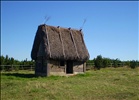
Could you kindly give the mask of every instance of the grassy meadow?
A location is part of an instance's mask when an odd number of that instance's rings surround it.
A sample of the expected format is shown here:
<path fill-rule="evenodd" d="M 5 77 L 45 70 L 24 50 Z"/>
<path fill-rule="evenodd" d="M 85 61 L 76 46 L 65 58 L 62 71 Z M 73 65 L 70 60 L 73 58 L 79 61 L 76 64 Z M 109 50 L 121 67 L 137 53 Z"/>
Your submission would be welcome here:
<path fill-rule="evenodd" d="M 5 72 L 1 72 L 1 100 L 139 100 L 139 68 L 134 69 L 126 68 L 106 68 L 101 70 L 93 71 L 88 71 L 84 74 L 80 74 L 73 76 L 66 77 L 62 76 L 39 77 L 35 77 L 33 71 L 19 71 Z"/>

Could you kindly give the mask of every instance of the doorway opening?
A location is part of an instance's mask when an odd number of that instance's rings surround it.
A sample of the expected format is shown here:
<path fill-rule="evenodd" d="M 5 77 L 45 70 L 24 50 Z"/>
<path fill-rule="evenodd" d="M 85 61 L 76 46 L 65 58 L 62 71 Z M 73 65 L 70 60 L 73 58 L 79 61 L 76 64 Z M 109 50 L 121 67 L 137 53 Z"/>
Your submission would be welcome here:
<path fill-rule="evenodd" d="M 69 74 L 73 74 L 73 61 L 67 61 L 66 66 L 66 73 Z"/>

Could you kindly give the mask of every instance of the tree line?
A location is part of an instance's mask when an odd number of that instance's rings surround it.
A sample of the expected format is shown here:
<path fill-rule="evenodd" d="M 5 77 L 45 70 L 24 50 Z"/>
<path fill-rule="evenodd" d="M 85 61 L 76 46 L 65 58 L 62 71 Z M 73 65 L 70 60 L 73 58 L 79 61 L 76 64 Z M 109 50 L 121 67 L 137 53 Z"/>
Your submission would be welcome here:
<path fill-rule="evenodd" d="M 118 58 L 114 59 L 107 58 L 103 57 L 100 55 L 97 56 L 97 57 L 92 60 L 88 60 L 86 64 L 88 65 L 86 66 L 92 66 L 96 69 L 100 70 L 101 68 L 112 67 L 117 68 L 118 67 L 122 67 L 126 66 L 135 69 L 133 68 L 139 67 L 139 61 L 135 60 L 127 61 L 122 61 L 119 59 Z"/>
<path fill-rule="evenodd" d="M 97 56 L 97 57 L 92 60 L 88 60 L 86 63 L 87 67 L 90 66 L 91 66 L 96 69 L 100 70 L 101 68 L 112 67 L 116 68 L 118 67 L 122 67 L 126 66 L 135 69 L 133 68 L 139 67 L 139 61 L 135 60 L 137 61 L 133 60 L 129 61 L 121 61 L 120 59 L 116 58 L 117 59 L 112 59 L 104 57 L 103 57 L 100 55 Z M 13 69 L 17 69 L 18 70 L 22 68 L 23 70 L 23 67 L 29 68 L 32 67 L 30 66 L 35 67 L 35 62 L 32 60 L 28 61 L 27 59 L 21 61 L 17 60 L 12 57 L 8 57 L 8 56 L 7 54 L 4 58 L 4 56 L 0 56 L 0 70 L 10 70 L 11 67 L 13 67 Z"/>
<path fill-rule="evenodd" d="M 1 57 L 0 55 L 0 66 L 1 64 L 0 69 L 1 70 L 5 69 L 3 70 L 10 70 L 13 66 L 13 69 L 17 69 L 17 70 L 21 68 L 26 67 L 34 66 L 35 64 L 35 62 L 33 60 L 29 61 L 28 61 L 26 57 L 26 59 L 21 61 L 17 60 L 12 57 L 8 57 L 8 56 L 7 54 L 4 58 L 3 54 Z"/>

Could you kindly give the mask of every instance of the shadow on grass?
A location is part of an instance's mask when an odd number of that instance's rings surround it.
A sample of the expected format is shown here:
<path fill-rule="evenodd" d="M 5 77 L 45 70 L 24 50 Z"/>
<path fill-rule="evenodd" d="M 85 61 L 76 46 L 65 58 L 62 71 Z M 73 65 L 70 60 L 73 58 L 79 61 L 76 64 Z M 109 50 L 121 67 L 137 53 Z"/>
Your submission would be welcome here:
<path fill-rule="evenodd" d="M 35 74 L 30 74 L 18 73 L 4 73 L 1 75 L 9 76 L 13 76 L 23 78 L 35 78 L 36 77 Z"/>

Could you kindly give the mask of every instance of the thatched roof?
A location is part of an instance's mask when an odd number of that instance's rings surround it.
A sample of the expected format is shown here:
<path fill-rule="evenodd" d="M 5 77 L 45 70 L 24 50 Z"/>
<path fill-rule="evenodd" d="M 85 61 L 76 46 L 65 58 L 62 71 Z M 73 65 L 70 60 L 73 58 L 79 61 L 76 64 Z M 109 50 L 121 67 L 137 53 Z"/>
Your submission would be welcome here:
<path fill-rule="evenodd" d="M 40 25 L 39 27 L 38 25 L 38 30 L 37 30 L 32 49 L 31 56 L 33 60 L 36 60 L 37 56 L 42 56 L 47 58 L 48 59 L 65 60 L 72 60 L 85 61 L 89 59 L 89 54 L 84 42 L 83 37 L 83 35 L 81 31 L 79 30 L 67 28 L 56 27 L 47 25 Z"/>

